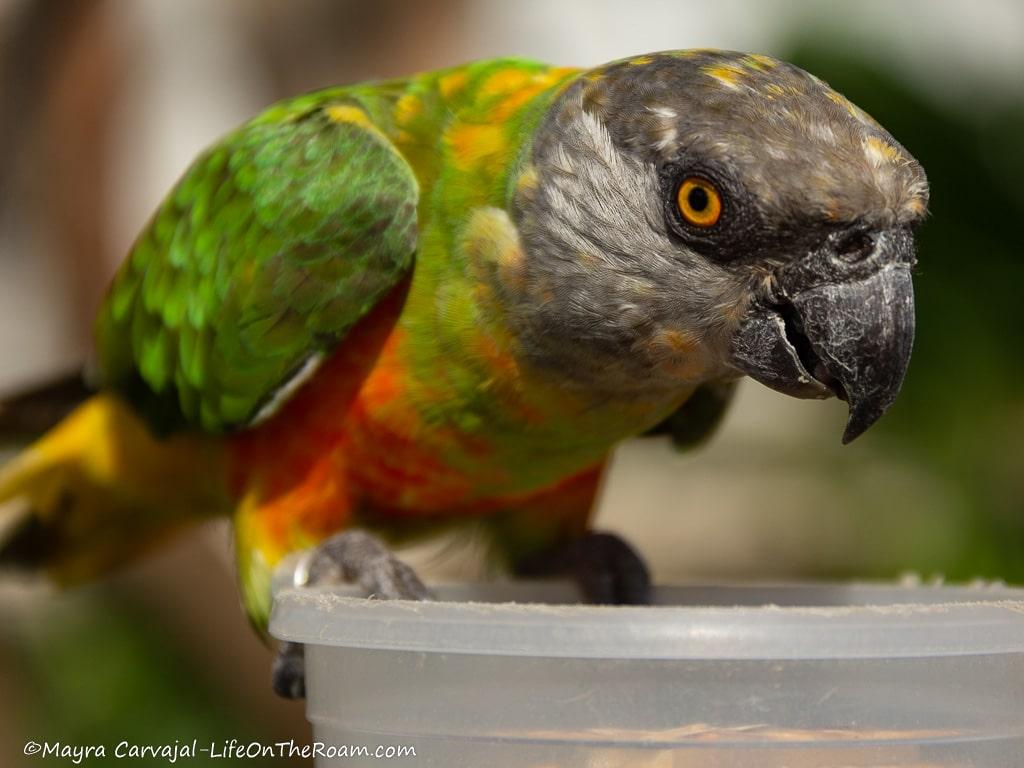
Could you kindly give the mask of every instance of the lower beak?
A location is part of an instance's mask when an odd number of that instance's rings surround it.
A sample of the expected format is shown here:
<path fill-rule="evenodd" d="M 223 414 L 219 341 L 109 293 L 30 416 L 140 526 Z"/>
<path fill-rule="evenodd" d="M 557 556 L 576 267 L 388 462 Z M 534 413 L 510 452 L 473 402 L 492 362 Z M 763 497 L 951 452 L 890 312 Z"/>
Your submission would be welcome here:
<path fill-rule="evenodd" d="M 733 342 L 733 365 L 771 388 L 798 397 L 839 397 L 849 404 L 849 417 L 842 441 L 848 444 L 881 417 L 898 396 L 909 362 L 914 336 L 914 305 L 911 272 L 914 250 L 911 232 L 903 228 L 880 233 L 853 261 L 843 250 L 843 237 L 836 236 L 814 254 L 779 270 L 774 295 L 754 299 Z"/>

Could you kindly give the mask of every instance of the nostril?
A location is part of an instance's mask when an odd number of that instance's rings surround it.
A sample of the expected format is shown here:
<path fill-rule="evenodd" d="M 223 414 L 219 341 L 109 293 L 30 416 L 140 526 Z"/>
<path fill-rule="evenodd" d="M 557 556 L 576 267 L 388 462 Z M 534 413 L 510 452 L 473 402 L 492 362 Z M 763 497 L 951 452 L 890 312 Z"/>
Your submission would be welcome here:
<path fill-rule="evenodd" d="M 840 238 L 836 245 L 836 254 L 841 258 L 850 262 L 860 261 L 871 255 L 875 247 L 875 239 L 871 234 L 861 231 L 855 231 L 846 234 Z"/>

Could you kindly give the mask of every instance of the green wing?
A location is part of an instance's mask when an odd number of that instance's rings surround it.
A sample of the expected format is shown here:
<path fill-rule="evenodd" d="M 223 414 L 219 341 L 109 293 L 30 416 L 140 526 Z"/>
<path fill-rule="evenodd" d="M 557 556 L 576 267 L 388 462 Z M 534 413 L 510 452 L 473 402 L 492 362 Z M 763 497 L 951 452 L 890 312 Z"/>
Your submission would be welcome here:
<path fill-rule="evenodd" d="M 217 433 L 249 424 L 288 382 L 337 345 L 351 326 L 408 273 L 415 252 L 418 187 L 410 166 L 361 109 L 336 88 L 283 102 L 231 134 L 198 159 L 160 207 L 114 281 L 97 323 L 99 362 L 104 384 L 122 393 L 159 433 L 190 426 Z"/>
<path fill-rule="evenodd" d="M 735 381 L 709 383 L 698 387 L 682 406 L 665 420 L 648 431 L 645 435 L 669 435 L 676 450 L 682 451 L 698 446 L 710 437 L 720 424 L 733 396 L 736 386 Z"/>

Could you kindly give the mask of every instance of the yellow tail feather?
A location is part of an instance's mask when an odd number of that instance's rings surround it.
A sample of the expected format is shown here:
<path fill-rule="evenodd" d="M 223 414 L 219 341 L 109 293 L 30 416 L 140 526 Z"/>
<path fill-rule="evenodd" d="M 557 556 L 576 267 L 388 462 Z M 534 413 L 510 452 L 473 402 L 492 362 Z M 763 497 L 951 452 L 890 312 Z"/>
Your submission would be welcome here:
<path fill-rule="evenodd" d="M 226 488 L 227 475 L 222 444 L 215 439 L 183 434 L 162 441 L 152 437 L 138 418 L 116 398 L 99 394 L 85 402 L 56 427 L 0 469 L 0 566 L 46 569 L 59 583 L 71 583 L 91 578 L 136 556 L 173 530 L 193 520 L 230 511 Z"/>

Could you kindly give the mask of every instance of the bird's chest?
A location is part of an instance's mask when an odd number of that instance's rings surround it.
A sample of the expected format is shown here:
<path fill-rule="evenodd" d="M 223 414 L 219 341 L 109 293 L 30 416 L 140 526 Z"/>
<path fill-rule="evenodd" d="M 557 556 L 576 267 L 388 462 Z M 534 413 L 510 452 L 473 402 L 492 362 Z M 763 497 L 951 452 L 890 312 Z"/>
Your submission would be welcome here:
<path fill-rule="evenodd" d="M 486 338 L 464 343 L 461 350 L 420 349 L 410 336 L 408 328 L 401 325 L 392 334 L 344 417 L 344 433 L 337 446 L 338 466 L 351 490 L 377 507 L 413 513 L 480 512 L 541 490 L 602 461 L 614 444 L 660 421 L 686 397 L 680 393 L 639 400 L 595 399 L 564 390 L 538 372 L 524 372 L 516 360 Z"/>
<path fill-rule="evenodd" d="M 468 515 L 484 513 L 531 495 L 602 461 L 616 443 L 657 423 L 682 402 L 685 393 L 633 400 L 596 399 L 563 390 L 540 372 L 525 372 L 512 356 L 484 334 L 474 341 L 462 336 L 457 349 L 444 333 L 434 333 L 427 342 L 415 323 L 381 320 L 376 328 L 368 322 L 269 423 L 239 439 L 235 456 L 245 468 L 241 488 L 257 483 L 268 498 L 302 486 L 333 508 L 362 508 L 391 515 Z"/>

